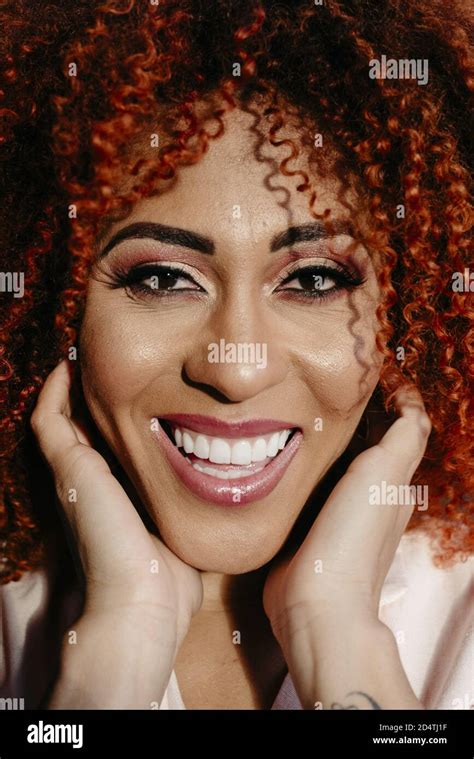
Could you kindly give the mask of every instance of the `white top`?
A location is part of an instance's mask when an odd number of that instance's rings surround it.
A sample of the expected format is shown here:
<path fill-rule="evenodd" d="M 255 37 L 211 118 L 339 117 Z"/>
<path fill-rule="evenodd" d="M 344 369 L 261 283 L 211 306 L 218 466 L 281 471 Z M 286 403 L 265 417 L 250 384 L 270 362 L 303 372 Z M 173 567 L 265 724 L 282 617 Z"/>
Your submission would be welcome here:
<path fill-rule="evenodd" d="M 427 709 L 474 709 L 474 556 L 447 569 L 439 569 L 433 564 L 427 536 L 418 530 L 403 535 L 382 589 L 379 617 L 394 633 L 399 649 L 401 661 L 415 694 Z M 51 668 L 63 634 L 80 614 L 82 599 L 78 591 L 59 597 L 55 591 L 55 576 L 52 569 L 26 573 L 20 580 L 0 587 L 0 698 L 23 698 L 25 709 L 35 708 L 41 701 L 51 677 Z M 286 675 L 272 709 L 302 709 L 290 676 Z M 185 709 L 174 670 L 159 709 Z"/>

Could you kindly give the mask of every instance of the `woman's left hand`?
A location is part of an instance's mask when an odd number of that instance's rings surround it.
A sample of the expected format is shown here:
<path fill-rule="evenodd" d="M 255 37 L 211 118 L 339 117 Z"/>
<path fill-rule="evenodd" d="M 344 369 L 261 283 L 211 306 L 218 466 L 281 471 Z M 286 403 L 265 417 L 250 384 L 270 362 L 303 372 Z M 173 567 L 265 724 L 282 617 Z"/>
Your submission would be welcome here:
<path fill-rule="evenodd" d="M 364 451 L 354 460 L 325 503 L 302 545 L 293 557 L 285 558 L 270 569 L 264 589 L 264 608 L 287 661 L 302 703 L 312 709 L 315 702 L 326 708 L 423 708 L 416 699 L 402 670 L 395 641 L 391 631 L 379 621 L 378 616 L 381 589 L 401 538 L 414 509 L 414 503 L 406 498 L 408 486 L 423 456 L 431 429 L 431 424 L 418 391 L 409 385 L 398 390 L 395 400 L 399 415 L 378 444 Z M 377 488 L 383 488 L 382 482 L 396 487 L 402 497 L 400 505 L 377 503 Z M 350 692 L 360 694 L 347 698 L 352 706 L 342 706 L 339 702 Z"/>

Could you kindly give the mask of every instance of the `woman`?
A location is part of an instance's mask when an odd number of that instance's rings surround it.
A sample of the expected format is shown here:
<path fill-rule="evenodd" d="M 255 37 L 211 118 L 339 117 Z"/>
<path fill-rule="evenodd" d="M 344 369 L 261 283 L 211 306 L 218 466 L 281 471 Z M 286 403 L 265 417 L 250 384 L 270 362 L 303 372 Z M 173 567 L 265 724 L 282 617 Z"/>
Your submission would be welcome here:
<path fill-rule="evenodd" d="M 424 2 L 271 2 L 86 2 L 64 10 L 59 3 L 5 8 L 2 155 L 7 180 L 3 192 L 6 312 L 2 360 L 8 410 L 4 423 L 2 542 L 3 696 L 25 698 L 27 708 L 392 709 L 469 708 L 472 698 L 469 598 L 473 549 L 469 415 L 470 292 L 464 287 L 470 220 L 466 103 L 472 84 L 467 20 L 461 7 Z M 66 536 L 77 572 L 69 571 Z M 53 484 L 61 507 L 55 516 Z"/>

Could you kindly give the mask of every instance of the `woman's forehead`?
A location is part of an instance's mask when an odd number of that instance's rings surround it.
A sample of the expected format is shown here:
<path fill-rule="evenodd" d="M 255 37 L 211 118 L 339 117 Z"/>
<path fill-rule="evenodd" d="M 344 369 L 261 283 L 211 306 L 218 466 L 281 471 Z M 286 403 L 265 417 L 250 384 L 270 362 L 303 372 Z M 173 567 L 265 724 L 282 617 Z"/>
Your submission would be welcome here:
<path fill-rule="evenodd" d="M 339 218 L 354 217 L 361 205 L 360 198 L 348 173 L 342 178 L 336 171 L 327 171 L 328 153 L 331 148 L 325 151 L 325 166 L 323 170 L 313 143 L 308 145 L 308 138 L 314 137 L 293 113 L 288 113 L 276 137 L 270 137 L 276 144 L 272 144 L 268 138 L 271 121 L 265 110 L 265 102 L 261 101 L 246 109 L 238 107 L 223 116 L 224 132 L 218 138 L 209 141 L 207 150 L 195 163 L 180 166 L 173 181 L 158 180 L 151 196 L 142 198 L 134 204 L 129 218 L 136 221 L 143 220 L 158 213 L 170 223 L 177 224 L 185 218 L 208 218 L 213 225 L 225 218 L 228 211 L 238 216 L 236 208 L 250 210 L 254 224 L 260 215 L 270 223 L 280 209 L 285 209 L 285 219 L 301 223 L 312 217 L 309 208 L 309 194 L 297 190 L 306 175 L 317 194 L 312 209 L 320 214 L 328 210 Z M 159 159 L 155 146 L 157 134 L 162 148 L 172 140 L 164 133 L 161 142 L 159 115 L 156 120 L 145 127 L 129 149 L 129 158 L 138 161 L 153 161 Z M 137 182 L 137 177 L 127 172 L 125 162 L 114 191 L 125 196 Z M 124 222 L 106 226 L 108 232 L 101 232 L 101 242 L 113 234 Z M 210 109 L 207 103 L 196 109 L 202 118 Z M 286 163 L 287 173 L 281 173 L 278 168 L 293 153 L 295 157 Z M 205 124 L 211 132 L 209 119 Z"/>

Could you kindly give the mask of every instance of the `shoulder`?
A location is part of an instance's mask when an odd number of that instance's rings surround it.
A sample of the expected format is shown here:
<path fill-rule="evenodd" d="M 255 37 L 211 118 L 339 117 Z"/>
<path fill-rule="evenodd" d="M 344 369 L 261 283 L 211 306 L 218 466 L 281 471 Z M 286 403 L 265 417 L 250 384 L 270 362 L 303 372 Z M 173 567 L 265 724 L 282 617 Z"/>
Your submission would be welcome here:
<path fill-rule="evenodd" d="M 442 567 L 436 565 L 434 559 L 434 549 L 430 538 L 424 530 L 417 529 L 404 534 L 400 544 L 400 559 L 408 586 L 413 585 L 418 590 L 425 589 L 427 593 L 436 593 L 437 607 L 447 613 L 454 608 L 461 599 L 473 592 L 474 570 L 474 554 L 462 560 L 458 560 L 449 565 Z"/>
<path fill-rule="evenodd" d="M 474 588 L 474 556 L 443 568 L 435 566 L 430 538 L 424 531 L 418 529 L 404 534 L 383 587 L 380 610 L 380 617 L 391 629 L 396 638 L 402 663 L 417 697 L 429 708 L 444 709 L 469 708 L 474 705 L 474 694 L 472 680 L 472 663 L 474 659 L 474 629 L 473 610 Z"/>
<path fill-rule="evenodd" d="M 34 708 L 41 701 L 57 662 L 62 635 L 68 624 L 78 617 L 82 598 L 76 589 L 65 593 L 62 589 L 56 573 L 53 568 L 45 568 L 31 572 L 27 572 L 17 581 L 0 586 L 0 697 L 5 699 L 14 698 L 21 699 L 22 708 Z"/>

